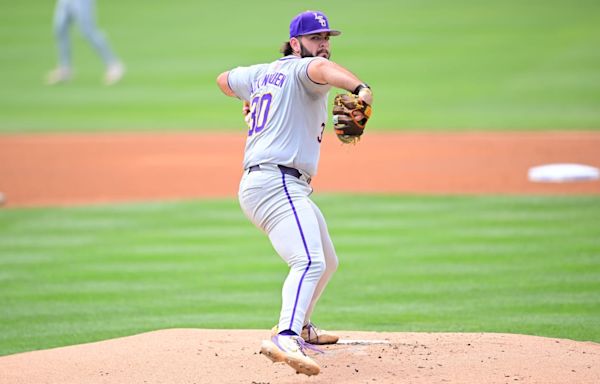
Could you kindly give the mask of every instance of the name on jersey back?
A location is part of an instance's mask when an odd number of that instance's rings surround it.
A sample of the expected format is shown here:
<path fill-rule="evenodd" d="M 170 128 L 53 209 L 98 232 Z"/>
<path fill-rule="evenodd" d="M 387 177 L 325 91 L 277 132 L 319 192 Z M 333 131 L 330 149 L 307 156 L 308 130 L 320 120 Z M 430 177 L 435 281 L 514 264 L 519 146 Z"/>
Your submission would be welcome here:
<path fill-rule="evenodd" d="M 257 89 L 264 87 L 268 85 L 272 85 L 276 86 L 280 88 L 282 87 L 286 79 L 286 75 L 280 72 L 273 73 L 269 73 L 265 74 L 262 78 L 255 82 L 252 91 L 253 94 Z"/>

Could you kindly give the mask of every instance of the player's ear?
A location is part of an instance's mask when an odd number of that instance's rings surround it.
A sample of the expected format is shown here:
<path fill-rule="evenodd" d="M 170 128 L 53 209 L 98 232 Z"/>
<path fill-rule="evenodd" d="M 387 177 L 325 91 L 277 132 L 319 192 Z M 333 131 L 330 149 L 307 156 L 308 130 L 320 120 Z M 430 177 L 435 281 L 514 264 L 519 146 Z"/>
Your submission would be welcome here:
<path fill-rule="evenodd" d="M 292 37 L 290 40 L 290 45 L 294 54 L 298 54 L 301 52 L 301 48 L 299 39 L 295 37 Z"/>

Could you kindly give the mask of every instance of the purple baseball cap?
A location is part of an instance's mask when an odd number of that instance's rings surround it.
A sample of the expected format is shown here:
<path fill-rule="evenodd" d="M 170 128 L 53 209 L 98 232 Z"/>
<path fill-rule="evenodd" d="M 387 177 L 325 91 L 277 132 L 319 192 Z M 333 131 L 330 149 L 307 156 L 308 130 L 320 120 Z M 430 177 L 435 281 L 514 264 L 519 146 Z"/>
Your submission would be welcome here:
<path fill-rule="evenodd" d="M 328 20 L 324 13 L 317 11 L 305 11 L 295 16 L 290 23 L 290 38 L 304 35 L 325 32 L 332 36 L 336 36 L 342 33 L 339 31 L 330 29 Z"/>

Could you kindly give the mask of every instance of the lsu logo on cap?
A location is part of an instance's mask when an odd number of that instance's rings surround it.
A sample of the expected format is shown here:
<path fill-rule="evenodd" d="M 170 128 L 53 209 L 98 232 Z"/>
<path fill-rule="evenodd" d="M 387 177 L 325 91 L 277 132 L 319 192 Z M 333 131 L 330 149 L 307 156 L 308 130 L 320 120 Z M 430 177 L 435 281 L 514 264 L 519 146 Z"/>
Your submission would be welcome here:
<path fill-rule="evenodd" d="M 313 13 L 315 17 L 315 21 L 316 20 L 320 23 L 322 27 L 327 27 L 327 22 L 323 17 L 323 15 L 318 15 L 320 14 L 316 13 L 317 12 Z"/>

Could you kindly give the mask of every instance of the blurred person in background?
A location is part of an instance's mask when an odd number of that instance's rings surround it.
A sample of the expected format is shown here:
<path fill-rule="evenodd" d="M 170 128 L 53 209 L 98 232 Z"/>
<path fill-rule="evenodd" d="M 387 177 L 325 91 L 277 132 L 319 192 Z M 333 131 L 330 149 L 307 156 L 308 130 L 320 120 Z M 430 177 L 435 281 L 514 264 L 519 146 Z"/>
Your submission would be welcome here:
<path fill-rule="evenodd" d="M 62 83 L 68 81 L 72 78 L 73 72 L 71 56 L 71 42 L 69 32 L 72 23 L 76 21 L 83 35 L 93 47 L 101 58 L 105 65 L 104 84 L 111 85 L 116 83 L 123 77 L 125 70 L 124 66 L 111 49 L 103 33 L 97 28 L 95 10 L 96 7 L 95 0 L 58 0 L 55 9 L 53 23 L 53 28 L 57 43 L 59 63 L 57 67 L 48 74 L 46 80 L 47 84 L 52 85 Z"/>

